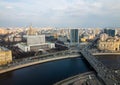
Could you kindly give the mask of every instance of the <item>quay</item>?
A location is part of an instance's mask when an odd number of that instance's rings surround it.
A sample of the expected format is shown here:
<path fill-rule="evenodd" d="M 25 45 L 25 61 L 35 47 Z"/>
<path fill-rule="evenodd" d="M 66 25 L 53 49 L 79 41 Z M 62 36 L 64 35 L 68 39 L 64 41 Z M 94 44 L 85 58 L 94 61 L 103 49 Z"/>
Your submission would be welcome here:
<path fill-rule="evenodd" d="M 91 54 L 95 56 L 100 55 L 120 55 L 120 53 L 93 53 Z"/>
<path fill-rule="evenodd" d="M 98 79 L 95 74 L 94 72 L 87 72 L 85 73 L 79 74 L 68 78 L 54 84 L 55 85 L 103 85 Z"/>
<path fill-rule="evenodd" d="M 0 74 L 15 70 L 26 67 L 34 65 L 43 63 L 53 61 L 62 59 L 71 58 L 79 57 L 81 55 L 78 53 L 74 53 L 70 54 L 72 53 L 68 54 L 64 54 L 64 52 L 56 52 L 58 53 L 54 53 L 54 55 L 49 54 L 40 56 L 41 57 L 33 57 L 25 60 L 28 60 L 26 61 L 21 61 L 17 63 L 11 64 L 5 67 L 1 68 L 0 69 Z M 67 52 L 69 52 L 68 50 Z"/>

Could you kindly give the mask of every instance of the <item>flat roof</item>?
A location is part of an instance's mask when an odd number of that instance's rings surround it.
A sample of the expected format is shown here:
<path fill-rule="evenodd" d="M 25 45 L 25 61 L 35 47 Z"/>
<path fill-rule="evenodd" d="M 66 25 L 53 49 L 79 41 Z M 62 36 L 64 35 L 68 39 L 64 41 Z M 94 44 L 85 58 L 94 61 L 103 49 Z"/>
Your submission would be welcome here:
<path fill-rule="evenodd" d="M 0 51 L 8 51 L 9 49 L 4 47 L 0 47 Z"/>

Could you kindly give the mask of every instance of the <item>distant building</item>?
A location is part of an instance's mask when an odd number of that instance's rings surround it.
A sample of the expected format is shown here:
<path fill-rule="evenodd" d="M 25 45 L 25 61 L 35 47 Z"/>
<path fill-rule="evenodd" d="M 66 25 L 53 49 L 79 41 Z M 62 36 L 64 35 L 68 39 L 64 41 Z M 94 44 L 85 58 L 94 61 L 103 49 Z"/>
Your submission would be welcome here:
<path fill-rule="evenodd" d="M 8 49 L 3 47 L 0 47 L 0 65 L 4 65 L 9 63 L 12 62 L 12 54 L 11 50 Z"/>
<path fill-rule="evenodd" d="M 79 38 L 78 29 L 71 29 L 70 34 L 70 39 L 71 45 L 74 45 L 79 43 Z"/>
<path fill-rule="evenodd" d="M 13 37 L 13 42 L 17 42 L 22 41 L 23 37 L 21 35 L 17 35 Z"/>
<path fill-rule="evenodd" d="M 27 35 L 36 35 L 37 33 L 37 31 L 36 30 L 32 28 L 32 27 L 31 25 L 27 31 Z"/>
<path fill-rule="evenodd" d="M 108 34 L 104 33 L 100 35 L 100 40 L 103 41 L 107 40 L 108 38 Z"/>
<path fill-rule="evenodd" d="M 15 33 L 14 34 L 10 34 L 6 35 L 3 39 L 5 40 L 3 41 L 10 42 L 17 42 L 22 41 L 23 38 L 22 35 Z"/>
<path fill-rule="evenodd" d="M 67 36 L 60 36 L 59 35 L 58 40 L 66 43 L 68 40 Z"/>
<path fill-rule="evenodd" d="M 117 30 L 113 29 L 104 29 L 104 33 L 108 34 L 108 35 L 113 37 L 116 36 L 117 32 Z"/>
<path fill-rule="evenodd" d="M 82 42 L 86 42 L 86 38 L 81 38 L 80 41 Z"/>
<path fill-rule="evenodd" d="M 0 27 L 0 34 L 7 34 L 8 32 L 8 30 L 3 28 L 1 29 Z"/>

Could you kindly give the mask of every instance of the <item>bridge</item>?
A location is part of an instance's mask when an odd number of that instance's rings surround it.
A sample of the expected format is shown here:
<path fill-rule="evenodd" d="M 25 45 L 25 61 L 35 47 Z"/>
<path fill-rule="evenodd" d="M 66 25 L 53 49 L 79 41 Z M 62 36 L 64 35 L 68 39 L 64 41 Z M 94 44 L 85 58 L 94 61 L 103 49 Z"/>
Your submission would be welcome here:
<path fill-rule="evenodd" d="M 95 45 L 96 40 L 100 37 L 96 37 L 96 39 L 91 43 L 87 46 L 81 50 L 80 51 L 83 56 L 89 63 L 94 69 L 97 73 L 98 76 L 104 81 L 105 85 L 120 85 L 120 78 L 117 73 L 116 73 L 112 70 L 109 69 L 102 63 L 97 59 L 89 52 L 91 46 L 92 47 L 94 43 Z"/>
<path fill-rule="evenodd" d="M 93 56 L 95 55 L 91 55 L 93 54 L 89 52 L 90 48 L 93 46 L 95 45 L 93 44 L 97 44 L 96 43 L 99 38 L 100 34 L 94 39 L 94 41 L 90 43 L 86 46 L 86 47 L 81 50 L 80 51 L 80 52 L 83 56 L 89 63 L 94 69 L 97 73 L 98 76 L 102 79 L 105 84 L 106 85 L 120 85 L 120 76 L 116 73 L 114 73 L 116 72 L 112 70 L 107 68 L 104 64 L 97 59 L 95 59 L 97 58 Z M 66 52 L 62 52 L 64 53 L 62 54 L 67 53 L 69 52 L 67 51 Z M 70 53 L 74 51 L 72 51 L 68 53 Z"/>

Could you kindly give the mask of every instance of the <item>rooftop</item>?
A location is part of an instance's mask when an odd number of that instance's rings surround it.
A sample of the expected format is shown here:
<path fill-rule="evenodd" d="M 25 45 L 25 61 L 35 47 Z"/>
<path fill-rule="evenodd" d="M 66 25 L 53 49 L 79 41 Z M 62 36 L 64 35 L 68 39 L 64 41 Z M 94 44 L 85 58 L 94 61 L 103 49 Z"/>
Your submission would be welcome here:
<path fill-rule="evenodd" d="M 8 51 L 9 49 L 4 47 L 0 47 L 0 51 Z"/>

